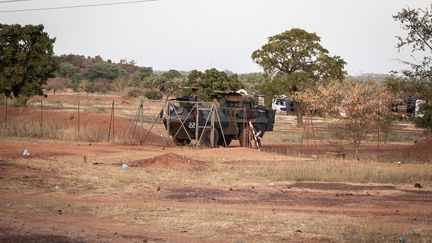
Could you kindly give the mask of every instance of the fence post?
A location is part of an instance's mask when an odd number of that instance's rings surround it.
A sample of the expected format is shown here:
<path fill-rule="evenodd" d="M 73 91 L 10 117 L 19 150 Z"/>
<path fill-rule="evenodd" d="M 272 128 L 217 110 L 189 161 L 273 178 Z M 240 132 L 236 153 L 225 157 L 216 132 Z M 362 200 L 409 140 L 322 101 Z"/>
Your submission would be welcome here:
<path fill-rule="evenodd" d="M 211 110 L 211 124 L 210 141 L 210 146 L 211 148 L 215 148 L 216 146 L 215 142 L 214 144 L 215 138 L 215 117 L 216 107 L 215 102 L 213 102 Z"/>
<path fill-rule="evenodd" d="M 108 142 L 110 141 L 111 129 L 112 127 L 113 133 L 113 141 L 114 139 L 114 100 L 113 98 L 112 104 L 110 117 L 109 124 L 108 138 Z"/>
<path fill-rule="evenodd" d="M 112 109 L 112 138 L 115 143 L 114 127 L 114 122 L 115 118 L 114 120 L 115 110 L 115 105 L 114 100 L 113 98 Z"/>
<path fill-rule="evenodd" d="M 40 102 L 40 129 L 41 139 L 43 136 L 43 123 L 42 125 L 43 119 L 43 103 L 42 103 L 43 101 L 41 97 Z"/>
<path fill-rule="evenodd" d="M 378 163 L 380 159 L 380 127 L 378 127 L 378 145 L 377 143 L 378 147 Z"/>
<path fill-rule="evenodd" d="M 78 105 L 77 110 L 78 114 L 76 115 L 78 115 L 77 122 L 78 122 L 77 127 L 78 125 L 77 134 L 77 139 L 79 142 L 80 138 L 80 101 L 78 98 Z"/>
<path fill-rule="evenodd" d="M 5 127 L 7 130 L 8 126 L 8 100 L 6 95 L 5 97 Z"/>

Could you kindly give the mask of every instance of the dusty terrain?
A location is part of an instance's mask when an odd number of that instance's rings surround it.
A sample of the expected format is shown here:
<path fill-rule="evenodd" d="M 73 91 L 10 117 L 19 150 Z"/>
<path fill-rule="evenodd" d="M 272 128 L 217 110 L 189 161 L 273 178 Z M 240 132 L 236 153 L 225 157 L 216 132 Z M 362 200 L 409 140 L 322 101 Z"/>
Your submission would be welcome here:
<path fill-rule="evenodd" d="M 235 140 L 229 148 L 206 149 L 202 148 L 167 146 L 170 138 L 162 135 L 164 126 L 159 123 L 151 131 L 143 146 L 138 146 L 140 137 L 149 131 L 163 104 L 158 102 L 144 104 L 145 125 L 136 131 L 130 145 L 124 139 L 136 111 L 138 101 L 127 101 L 117 96 L 55 94 L 44 100 L 42 133 L 40 127 L 39 99 L 30 100 L 30 109 L 9 108 L 7 131 L 0 134 L 0 242 L 397 242 L 399 238 L 411 242 L 432 242 L 432 139 L 424 140 L 425 133 L 408 123 L 398 123 L 389 138 L 389 143 L 377 145 L 372 134 L 359 150 L 360 160 L 353 160 L 353 147 L 344 146 L 345 159 L 337 159 L 327 153 L 335 148 L 327 140 L 329 130 L 327 121 L 316 118 L 316 147 L 314 137 L 304 140 L 308 146 L 298 144 L 303 130 L 295 128 L 295 117 L 278 115 L 274 131 L 266 134 L 263 141 L 263 151 L 241 148 Z M 106 144 L 112 99 L 116 102 L 115 125 L 116 139 Z M 76 107 L 79 98 L 81 109 L 79 122 Z M 27 158 L 22 155 L 25 148 L 31 153 Z M 5 117 L 5 110 L 0 108 L 0 117 Z"/>
<path fill-rule="evenodd" d="M 0 142 L 0 241 L 5 242 L 200 242 L 204 241 L 267 242 L 375 242 L 392 241 L 401 235 L 412 242 L 430 242 L 432 238 L 432 166 L 428 164 L 402 164 L 349 161 L 329 161 L 321 159 L 291 157 L 237 147 L 200 150 L 182 147 L 132 146 L 104 144 L 72 143 L 23 139 L 2 138 Z M 31 155 L 25 159 L 21 154 L 26 147 Z M 357 167 L 342 166 L 357 162 Z M 419 183 L 422 188 L 415 188 L 414 183 Z M 337 179 L 331 175 L 335 173 L 340 173 Z M 127 169 L 122 168 L 122 164 L 129 164 Z"/>

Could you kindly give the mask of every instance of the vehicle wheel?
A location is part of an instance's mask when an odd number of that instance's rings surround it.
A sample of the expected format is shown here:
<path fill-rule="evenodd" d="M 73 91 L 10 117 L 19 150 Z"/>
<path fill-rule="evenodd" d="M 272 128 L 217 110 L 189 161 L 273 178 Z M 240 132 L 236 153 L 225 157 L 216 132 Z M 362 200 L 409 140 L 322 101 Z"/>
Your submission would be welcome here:
<path fill-rule="evenodd" d="M 225 144 L 224 139 L 221 133 L 219 137 L 218 145 L 221 146 L 225 147 Z M 231 137 L 233 136 L 225 136 L 226 143 L 227 147 L 229 146 L 233 138 Z"/>
<path fill-rule="evenodd" d="M 202 144 L 205 146 L 210 147 L 211 147 L 211 129 L 205 129 L 203 132 L 201 143 Z M 219 131 L 216 129 L 214 129 L 214 145 L 215 147 L 218 146 L 219 138 Z"/>
<path fill-rule="evenodd" d="M 173 140 L 174 144 L 178 145 L 179 146 L 188 146 L 186 145 L 190 144 L 191 140 L 187 139 L 183 139 L 175 138 Z"/>

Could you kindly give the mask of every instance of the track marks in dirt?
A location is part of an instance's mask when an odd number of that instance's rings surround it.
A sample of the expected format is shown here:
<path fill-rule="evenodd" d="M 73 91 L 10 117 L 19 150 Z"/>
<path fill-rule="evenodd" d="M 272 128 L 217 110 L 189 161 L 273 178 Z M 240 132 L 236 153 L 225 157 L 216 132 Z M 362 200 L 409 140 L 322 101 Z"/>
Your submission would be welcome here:
<path fill-rule="evenodd" d="M 180 187 L 168 189 L 164 199 L 182 202 L 201 202 L 239 205 L 260 206 L 264 205 L 281 207 L 294 208 L 301 211 L 302 209 L 311 208 L 324 212 L 338 210 L 342 214 L 373 214 L 380 215 L 385 214 L 400 213 L 411 214 L 415 215 L 420 214 L 427 217 L 432 217 L 432 208 L 428 205 L 432 205 L 432 192 L 423 192 L 400 190 L 394 187 L 388 186 L 360 186 L 341 183 L 296 183 L 286 186 L 235 188 Z"/>

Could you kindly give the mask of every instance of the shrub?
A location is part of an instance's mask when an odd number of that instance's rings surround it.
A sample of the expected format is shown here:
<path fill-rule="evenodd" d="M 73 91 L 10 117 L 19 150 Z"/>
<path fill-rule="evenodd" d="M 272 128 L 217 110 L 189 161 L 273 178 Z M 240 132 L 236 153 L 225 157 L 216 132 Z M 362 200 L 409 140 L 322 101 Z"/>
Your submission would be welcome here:
<path fill-rule="evenodd" d="M 124 98 L 136 98 L 142 95 L 142 92 L 140 88 L 132 87 L 128 89 L 127 90 L 127 91 L 124 96 L 126 97 Z"/>
<path fill-rule="evenodd" d="M 162 98 L 162 93 L 159 91 L 149 90 L 151 91 L 146 91 L 144 95 L 147 98 L 153 100 L 161 100 Z"/>

